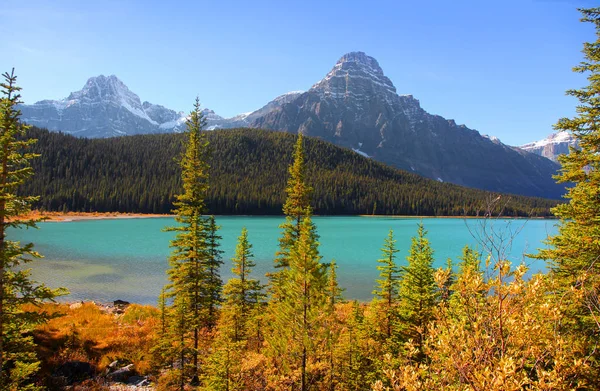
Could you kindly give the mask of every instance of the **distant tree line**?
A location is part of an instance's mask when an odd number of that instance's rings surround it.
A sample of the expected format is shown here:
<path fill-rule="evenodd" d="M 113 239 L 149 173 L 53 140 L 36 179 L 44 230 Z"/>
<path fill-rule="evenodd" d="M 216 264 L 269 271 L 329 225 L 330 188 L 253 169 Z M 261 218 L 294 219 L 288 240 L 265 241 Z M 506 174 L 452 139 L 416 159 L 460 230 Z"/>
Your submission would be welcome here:
<path fill-rule="evenodd" d="M 181 134 L 142 135 L 105 139 L 82 139 L 33 127 L 30 131 L 30 136 L 39 140 L 32 149 L 42 157 L 33 161 L 34 178 L 20 190 L 25 194 L 34 194 L 41 197 L 35 207 L 50 211 L 171 213 L 176 193 L 182 186 L 175 157 L 181 156 L 183 138 Z M 440 216 L 475 215 L 486 208 L 487 200 L 498 197 L 488 192 L 430 180 L 365 158 L 350 151 L 316 139 L 308 138 L 306 142 L 307 175 L 313 186 L 314 214 L 335 215 L 372 214 L 393 215 L 421 215 Z M 209 214 L 280 214 L 285 200 L 285 180 L 296 136 L 287 133 L 250 129 L 233 129 L 220 131 L 208 132 L 210 176 L 209 190 L 206 201 Z M 558 201 L 503 194 L 504 204 L 502 214 L 506 216 L 551 216 L 550 208 L 556 205 Z"/>

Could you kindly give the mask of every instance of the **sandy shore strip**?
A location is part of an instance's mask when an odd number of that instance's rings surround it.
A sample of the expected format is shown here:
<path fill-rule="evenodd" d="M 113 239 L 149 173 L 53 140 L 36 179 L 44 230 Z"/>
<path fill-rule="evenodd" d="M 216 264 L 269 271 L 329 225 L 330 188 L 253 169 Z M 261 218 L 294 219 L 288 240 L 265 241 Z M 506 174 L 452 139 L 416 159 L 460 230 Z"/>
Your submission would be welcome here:
<path fill-rule="evenodd" d="M 43 221 L 56 222 L 65 222 L 85 220 L 121 219 L 142 218 L 149 218 L 172 217 L 174 215 L 164 214 L 152 214 L 130 213 L 108 212 L 68 212 L 64 213 L 60 212 L 33 211 L 25 216 L 20 216 L 19 219 L 39 219 Z"/>

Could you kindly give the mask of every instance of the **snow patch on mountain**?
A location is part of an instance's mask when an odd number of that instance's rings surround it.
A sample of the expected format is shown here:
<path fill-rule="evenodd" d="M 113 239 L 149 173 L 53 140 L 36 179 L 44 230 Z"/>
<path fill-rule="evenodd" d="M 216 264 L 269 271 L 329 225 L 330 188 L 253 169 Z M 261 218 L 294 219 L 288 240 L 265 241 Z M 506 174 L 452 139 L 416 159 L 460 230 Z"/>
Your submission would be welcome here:
<path fill-rule="evenodd" d="M 353 151 L 358 154 L 367 158 L 371 158 L 372 157 L 368 155 L 368 154 L 364 152 L 359 149 L 352 148 Z"/>
<path fill-rule="evenodd" d="M 522 149 L 528 150 L 529 149 L 544 147 L 550 144 L 568 143 L 572 143 L 575 141 L 575 137 L 571 134 L 567 132 L 561 132 L 557 133 L 553 133 L 546 138 L 538 141 L 528 143 L 519 147 Z"/>

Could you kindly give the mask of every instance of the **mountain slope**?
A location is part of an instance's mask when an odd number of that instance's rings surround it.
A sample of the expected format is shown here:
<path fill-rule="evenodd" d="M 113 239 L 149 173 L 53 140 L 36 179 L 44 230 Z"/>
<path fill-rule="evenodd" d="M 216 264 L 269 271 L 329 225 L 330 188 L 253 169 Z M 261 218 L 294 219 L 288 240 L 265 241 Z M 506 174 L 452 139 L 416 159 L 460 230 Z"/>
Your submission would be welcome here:
<path fill-rule="evenodd" d="M 120 80 L 115 75 L 107 76 L 101 75 L 89 79 L 81 90 L 71 93 L 67 98 L 59 100 L 43 100 L 31 105 L 19 105 L 22 115 L 21 119 L 29 124 L 55 131 L 60 131 L 80 137 L 98 138 L 138 134 L 173 132 L 179 132 L 184 129 L 186 116 L 183 112 L 179 112 L 147 102 L 141 103 L 139 96 L 134 93 Z M 205 109 L 204 113 L 211 122 L 219 123 L 225 119 L 216 114 L 211 110 Z"/>
<path fill-rule="evenodd" d="M 421 108 L 418 100 L 409 95 L 398 95 L 392 82 L 385 75 L 376 60 L 361 52 L 353 52 L 343 56 L 326 76 L 306 92 L 280 107 L 253 121 L 251 126 L 314 136 L 357 151 L 393 166 L 441 181 L 494 191 L 559 198 L 565 189 L 555 183 L 552 176 L 558 168 L 556 164 L 533 154 L 527 153 L 482 136 L 476 131 L 436 115 L 431 115 Z"/>
<path fill-rule="evenodd" d="M 572 134 L 565 132 L 555 133 L 550 135 L 545 139 L 523 145 L 519 147 L 528 152 L 542 156 L 556 162 L 558 161 L 558 155 L 563 154 L 569 154 L 569 147 L 577 147 L 578 144 L 576 139 Z"/>
<path fill-rule="evenodd" d="M 187 114 L 145 101 L 141 103 L 139 96 L 134 93 L 119 79 L 115 75 L 107 76 L 101 75 L 89 79 L 81 90 L 71 93 L 67 98 L 59 100 L 43 100 L 30 105 L 19 105 L 23 122 L 54 131 L 60 131 L 80 137 L 99 138 L 139 134 L 164 133 L 177 133 L 184 130 Z M 247 126 L 255 119 L 277 108 L 298 96 L 300 92 L 290 92 L 280 96 L 256 111 L 228 118 L 220 116 L 210 109 L 203 110 L 209 130 Z"/>
<path fill-rule="evenodd" d="M 33 128 L 30 136 L 40 139 L 34 148 L 42 157 L 34 160 L 35 178 L 22 190 L 27 194 L 41 195 L 40 207 L 48 210 L 105 211 L 170 213 L 175 196 L 181 189 L 179 168 L 174 158 L 180 155 L 183 138 L 181 134 L 142 135 L 104 139 L 84 139 Z M 468 215 L 484 212 L 487 200 L 498 197 L 487 192 L 434 181 L 390 167 L 331 144 L 308 137 L 306 144 L 308 179 L 314 190 L 314 207 L 317 214 Z M 280 214 L 285 197 L 285 186 L 295 140 L 295 136 L 285 133 L 251 129 L 235 129 L 207 132 L 212 151 L 209 193 L 207 203 L 212 214 Z M 517 196 L 502 196 L 502 204 L 510 200 L 504 214 L 511 216 L 549 215 L 549 208 L 555 205 L 555 201 Z"/>

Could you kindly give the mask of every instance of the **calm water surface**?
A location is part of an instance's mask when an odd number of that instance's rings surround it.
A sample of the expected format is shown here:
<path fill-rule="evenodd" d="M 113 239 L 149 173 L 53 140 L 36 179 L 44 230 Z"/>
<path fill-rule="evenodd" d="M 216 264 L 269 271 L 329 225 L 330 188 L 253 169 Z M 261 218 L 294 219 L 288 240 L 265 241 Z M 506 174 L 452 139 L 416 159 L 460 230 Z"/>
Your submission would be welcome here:
<path fill-rule="evenodd" d="M 160 231 L 166 226 L 174 224 L 173 218 L 160 218 L 96 220 L 40 223 L 37 230 L 10 230 L 9 239 L 24 242 L 34 242 L 36 250 L 46 258 L 31 263 L 34 278 L 54 287 L 66 286 L 72 293 L 62 300 L 93 300 L 104 302 L 120 299 L 153 305 L 166 281 L 167 258 L 170 252 L 169 243 L 175 234 Z M 324 263 L 334 258 L 339 266 L 339 282 L 346 289 L 345 296 L 352 299 L 370 300 L 377 273 L 376 267 L 383 241 L 390 229 L 394 230 L 398 249 L 398 263 L 403 265 L 418 224 L 422 220 L 433 248 L 436 267 L 445 265 L 448 257 L 457 262 L 463 246 L 469 244 L 485 250 L 485 236 L 494 236 L 499 244 L 499 238 L 512 245 L 502 247 L 507 257 L 515 263 L 525 262 L 533 272 L 544 270 L 546 265 L 541 261 L 523 258 L 523 252 L 533 252 L 543 246 L 542 239 L 557 232 L 555 220 L 505 220 L 388 218 L 384 217 L 314 217 L 321 243 L 320 250 Z M 217 222 L 221 227 L 223 258 L 225 263 L 221 273 L 225 282 L 231 275 L 231 262 L 237 239 L 243 226 L 247 227 L 257 266 L 254 270 L 254 276 L 265 281 L 264 274 L 272 269 L 272 260 L 277 249 L 282 217 L 217 216 Z"/>

